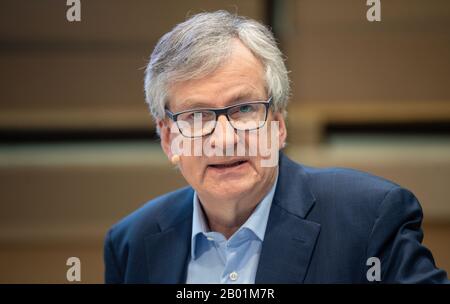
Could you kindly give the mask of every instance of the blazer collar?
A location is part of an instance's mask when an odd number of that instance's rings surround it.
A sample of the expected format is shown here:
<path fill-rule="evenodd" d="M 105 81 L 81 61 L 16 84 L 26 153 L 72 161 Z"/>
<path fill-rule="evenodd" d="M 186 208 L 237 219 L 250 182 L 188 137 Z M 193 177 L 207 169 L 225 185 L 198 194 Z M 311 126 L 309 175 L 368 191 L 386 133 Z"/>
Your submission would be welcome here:
<path fill-rule="evenodd" d="M 303 283 L 305 278 L 320 229 L 320 224 L 307 220 L 307 216 L 315 202 L 315 198 L 308 184 L 308 176 L 303 167 L 288 159 L 284 154 L 280 153 L 279 171 L 280 173 L 276 191 L 270 213 L 255 280 L 256 283 Z"/>
<path fill-rule="evenodd" d="M 150 234 L 145 237 L 146 259 L 148 270 L 148 283 L 168 283 L 173 284 L 186 282 L 187 266 L 190 256 L 190 240 L 192 228 L 192 209 L 193 189 L 189 187 L 181 191 L 174 201 L 167 202 L 165 210 L 160 214 L 158 224 L 161 232 Z"/>
<path fill-rule="evenodd" d="M 313 206 L 316 200 L 309 186 L 308 176 L 302 166 L 296 163 L 291 160 L 280 151 L 279 166 L 279 179 L 274 199 L 274 203 L 278 205 L 281 208 L 292 214 L 296 215 L 304 219 Z"/>

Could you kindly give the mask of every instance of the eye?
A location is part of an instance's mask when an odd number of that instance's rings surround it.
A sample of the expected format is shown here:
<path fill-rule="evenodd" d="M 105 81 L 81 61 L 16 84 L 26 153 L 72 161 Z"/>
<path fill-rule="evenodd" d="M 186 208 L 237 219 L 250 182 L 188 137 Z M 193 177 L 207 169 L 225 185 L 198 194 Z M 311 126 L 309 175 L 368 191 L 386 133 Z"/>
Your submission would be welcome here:
<path fill-rule="evenodd" d="M 248 113 L 253 111 L 253 109 L 252 105 L 241 105 L 239 108 L 239 112 L 242 113 Z"/>

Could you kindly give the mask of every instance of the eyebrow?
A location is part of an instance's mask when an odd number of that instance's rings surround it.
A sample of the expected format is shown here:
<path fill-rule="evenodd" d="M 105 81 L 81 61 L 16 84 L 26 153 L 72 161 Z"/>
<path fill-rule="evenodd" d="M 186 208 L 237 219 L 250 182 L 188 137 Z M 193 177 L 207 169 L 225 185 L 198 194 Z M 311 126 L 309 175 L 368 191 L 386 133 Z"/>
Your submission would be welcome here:
<path fill-rule="evenodd" d="M 248 91 L 241 91 L 236 94 L 236 95 L 229 99 L 232 101 L 220 107 L 211 107 L 210 103 L 205 102 L 192 100 L 192 101 L 188 99 L 183 102 L 181 107 L 186 109 L 180 111 L 182 111 L 199 109 L 208 109 L 221 108 L 234 105 L 234 104 L 238 104 L 247 101 L 262 101 L 266 99 L 264 98 L 255 98 L 251 97 L 253 93 L 254 92 Z"/>

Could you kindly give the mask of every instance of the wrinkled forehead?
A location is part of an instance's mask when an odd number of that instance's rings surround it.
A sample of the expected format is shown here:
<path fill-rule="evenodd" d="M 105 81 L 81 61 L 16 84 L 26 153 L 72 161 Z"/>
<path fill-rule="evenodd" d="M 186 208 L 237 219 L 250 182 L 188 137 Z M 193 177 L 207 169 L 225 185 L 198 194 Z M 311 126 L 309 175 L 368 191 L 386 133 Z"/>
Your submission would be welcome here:
<path fill-rule="evenodd" d="M 211 94 L 207 93 L 203 94 L 177 94 L 178 98 L 172 98 L 165 106 L 173 111 L 180 111 L 189 109 L 212 108 L 222 108 L 231 105 L 245 102 L 256 101 L 264 101 L 268 98 L 262 85 L 260 89 L 254 86 L 240 85 L 221 93 L 220 92 Z"/>
<path fill-rule="evenodd" d="M 264 100 L 268 98 L 267 93 L 267 86 L 265 76 L 265 70 L 261 61 L 253 55 L 254 54 L 238 40 L 233 47 L 233 51 L 225 63 L 209 74 L 199 78 L 195 78 L 182 81 L 173 82 L 168 88 L 168 97 L 166 106 L 174 110 L 198 107 L 223 107 L 231 104 L 245 101 Z"/>

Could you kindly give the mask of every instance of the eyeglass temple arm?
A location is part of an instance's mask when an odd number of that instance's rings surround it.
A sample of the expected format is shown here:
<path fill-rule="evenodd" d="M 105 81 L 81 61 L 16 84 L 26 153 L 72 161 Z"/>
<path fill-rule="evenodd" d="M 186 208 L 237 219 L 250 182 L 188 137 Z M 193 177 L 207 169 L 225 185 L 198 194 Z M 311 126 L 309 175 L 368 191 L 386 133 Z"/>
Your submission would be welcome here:
<path fill-rule="evenodd" d="M 165 112 L 168 117 L 172 120 L 175 121 L 174 116 L 174 114 L 170 111 L 167 109 L 165 109 Z"/>

